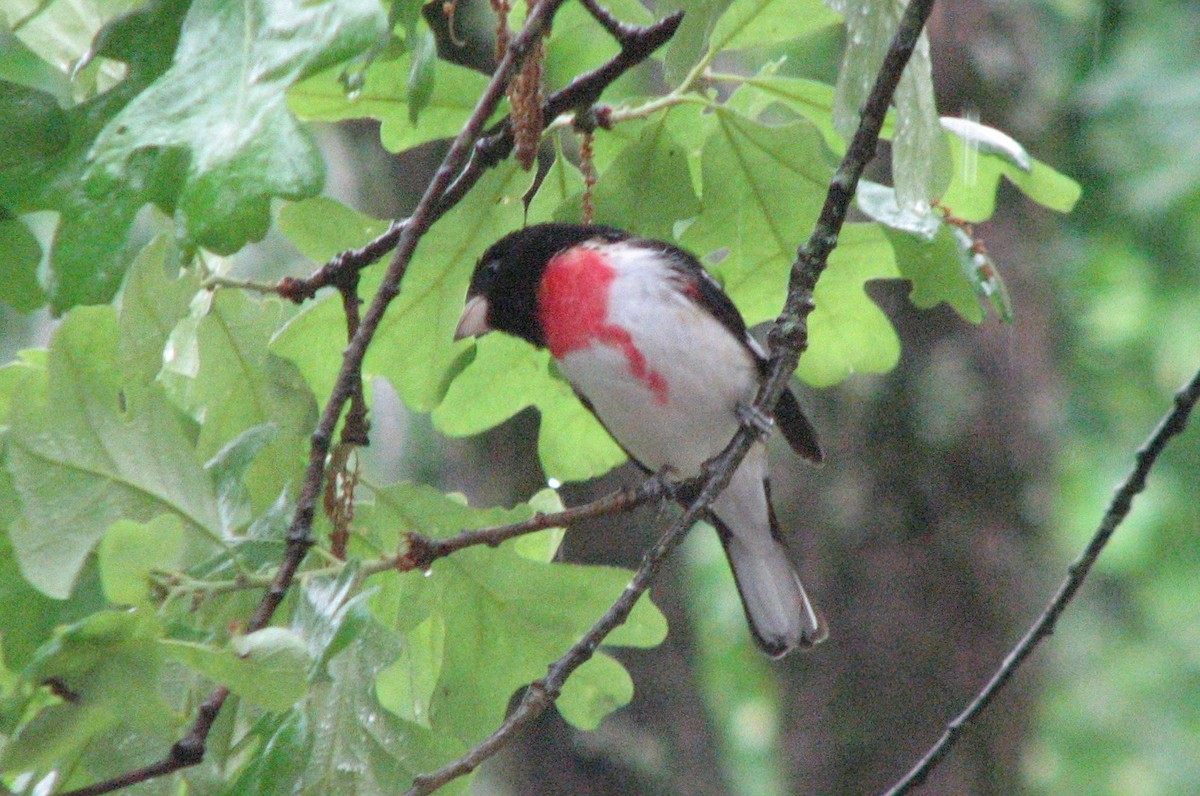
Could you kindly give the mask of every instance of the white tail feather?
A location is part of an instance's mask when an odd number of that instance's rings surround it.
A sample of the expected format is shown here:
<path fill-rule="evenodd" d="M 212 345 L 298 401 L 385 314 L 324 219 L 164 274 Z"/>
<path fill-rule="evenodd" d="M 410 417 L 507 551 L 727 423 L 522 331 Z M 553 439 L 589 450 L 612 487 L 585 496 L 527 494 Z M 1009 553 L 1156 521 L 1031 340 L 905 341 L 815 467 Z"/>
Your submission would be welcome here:
<path fill-rule="evenodd" d="M 764 446 L 756 445 L 750 452 L 726 489 L 714 503 L 713 510 L 719 522 L 719 529 L 753 634 L 764 651 L 776 658 L 796 648 L 811 646 L 825 639 L 826 630 L 808 598 L 799 577 L 774 529 L 766 482 L 766 452 Z"/>
<path fill-rule="evenodd" d="M 736 535 L 731 535 L 726 542 L 725 547 L 750 625 L 761 647 L 773 656 L 781 656 L 797 647 L 811 646 L 825 638 L 825 630 L 809 600 L 801 582 L 782 545 L 770 538 L 767 545 L 748 546 Z"/>

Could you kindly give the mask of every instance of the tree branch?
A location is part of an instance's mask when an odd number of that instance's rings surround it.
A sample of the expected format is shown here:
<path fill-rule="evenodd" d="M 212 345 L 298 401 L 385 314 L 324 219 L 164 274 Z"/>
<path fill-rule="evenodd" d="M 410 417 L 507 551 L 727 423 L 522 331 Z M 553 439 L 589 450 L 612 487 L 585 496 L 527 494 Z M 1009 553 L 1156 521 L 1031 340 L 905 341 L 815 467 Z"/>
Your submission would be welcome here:
<path fill-rule="evenodd" d="M 397 558 L 395 568 L 405 571 L 416 569 L 427 570 L 434 561 L 471 546 L 486 545 L 493 547 L 519 536 L 555 527 L 566 527 L 587 519 L 631 509 L 670 495 L 677 488 L 661 473 L 647 479 L 637 487 L 620 489 L 586 504 L 551 513 L 539 513 L 525 521 L 488 528 L 465 531 L 449 538 L 435 539 L 416 533 L 407 534 L 409 549 Z"/>
<path fill-rule="evenodd" d="M 617 23 L 616 31 L 600 20 L 621 46 L 621 50 L 610 60 L 596 69 L 578 76 L 566 86 L 550 95 L 543 105 L 544 124 L 549 125 L 556 117 L 569 110 L 588 107 L 597 101 L 605 89 L 618 78 L 640 63 L 671 39 L 682 21 L 683 13 L 678 12 L 644 28 Z M 297 304 L 310 299 L 322 288 L 336 284 L 347 271 L 360 271 L 380 259 L 398 243 L 410 219 L 395 220 L 384 233 L 361 248 L 341 252 L 304 280 L 288 277 L 281 280 L 274 291 Z M 487 170 L 505 160 L 512 152 L 514 141 L 509 117 L 505 117 L 488 130 L 475 144 L 469 162 L 440 195 L 430 211 L 431 224 L 455 206 Z"/>
<path fill-rule="evenodd" d="M 933 5 L 933 0 L 911 0 L 887 53 L 873 89 L 863 109 L 858 129 L 829 187 L 826 202 L 809 241 L 799 249 L 793 265 L 786 307 L 771 332 L 773 352 L 768 376 L 755 399 L 755 408 L 770 412 L 785 388 L 807 343 L 807 317 L 813 308 L 812 291 L 823 270 L 829 253 L 834 247 L 858 182 L 867 163 L 874 155 L 880 130 L 891 97 Z M 613 629 L 624 623 L 638 600 L 651 584 L 671 551 L 680 543 L 694 523 L 703 518 L 713 500 L 720 494 L 761 432 L 756 428 L 743 426 L 722 453 L 706 464 L 700 488 L 681 515 L 662 535 L 645 556 L 626 589 L 611 607 L 567 652 L 550 666 L 546 676 L 531 683 L 517 707 L 493 733 L 464 755 L 436 771 L 416 777 L 406 796 L 424 796 L 454 779 L 470 773 L 556 700 L 566 679 L 590 658 Z"/>
<path fill-rule="evenodd" d="M 1053 633 L 1057 620 L 1073 599 L 1114 532 L 1129 514 L 1134 497 L 1143 491 L 1148 476 L 1159 456 L 1173 438 L 1184 430 L 1192 410 L 1200 398 L 1200 371 L 1175 395 L 1173 409 L 1164 416 L 1152 434 L 1136 453 L 1134 467 L 1117 489 L 1091 540 L 1079 556 L 1068 568 L 1068 575 L 1039 617 L 1005 658 L 990 680 L 966 708 L 948 724 L 942 735 L 907 774 L 886 791 L 885 796 L 900 796 L 923 784 L 929 775 L 948 754 L 968 725 L 984 711 L 1040 642 Z"/>

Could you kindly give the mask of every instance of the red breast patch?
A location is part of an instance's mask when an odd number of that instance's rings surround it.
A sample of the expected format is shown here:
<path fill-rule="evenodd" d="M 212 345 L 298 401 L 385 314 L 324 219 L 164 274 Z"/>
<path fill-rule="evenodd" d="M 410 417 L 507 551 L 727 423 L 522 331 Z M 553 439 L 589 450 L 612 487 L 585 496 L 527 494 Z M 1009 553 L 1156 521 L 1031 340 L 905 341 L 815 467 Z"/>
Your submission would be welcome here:
<path fill-rule="evenodd" d="M 662 375 L 648 367 L 644 354 L 637 348 L 628 330 L 608 322 L 608 306 L 611 286 L 616 277 L 616 271 L 600 251 L 577 245 L 559 254 L 548 263 L 538 294 L 539 316 L 551 354 L 557 359 L 596 343 L 605 344 L 619 349 L 625 356 L 631 375 L 645 384 L 658 404 L 667 404 L 669 397 L 668 385 Z"/>

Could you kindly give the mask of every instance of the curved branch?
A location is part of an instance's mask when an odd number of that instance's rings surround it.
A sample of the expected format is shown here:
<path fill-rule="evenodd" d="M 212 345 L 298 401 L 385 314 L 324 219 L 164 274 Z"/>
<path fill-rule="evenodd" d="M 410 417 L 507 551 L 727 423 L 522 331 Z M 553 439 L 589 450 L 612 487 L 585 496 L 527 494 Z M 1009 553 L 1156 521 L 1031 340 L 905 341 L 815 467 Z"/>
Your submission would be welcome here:
<path fill-rule="evenodd" d="M 947 755 L 967 726 L 982 713 L 1042 640 L 1053 633 L 1057 620 L 1072 600 L 1114 532 L 1130 512 L 1133 498 L 1143 491 L 1148 476 L 1159 456 L 1173 437 L 1184 431 L 1192 410 L 1200 398 L 1200 371 L 1175 395 L 1173 408 L 1160 422 L 1152 434 L 1137 452 L 1135 465 L 1116 491 L 1095 533 L 1081 554 L 1068 568 L 1068 575 L 1036 621 L 1006 657 L 990 680 L 966 708 L 948 724 L 943 734 L 908 773 L 887 790 L 884 796 L 900 796 L 919 786 Z"/>
<path fill-rule="evenodd" d="M 858 129 L 830 185 L 824 208 L 809 240 L 796 254 L 786 307 L 772 330 L 773 351 L 769 375 L 755 400 L 754 407 L 770 413 L 782 393 L 807 342 L 807 317 L 812 309 L 812 291 L 836 242 L 859 179 L 868 161 L 873 157 L 887 106 L 932 8 L 933 0 L 910 0 L 863 111 Z M 532 721 L 556 700 L 566 679 L 595 653 L 607 636 L 627 619 L 635 604 L 649 587 L 671 551 L 681 542 L 692 526 L 706 514 L 709 506 L 726 485 L 761 432 L 758 427 L 743 426 L 722 453 L 706 464 L 698 491 L 691 497 L 682 515 L 671 524 L 645 556 L 630 582 L 610 609 L 562 656 L 550 666 L 546 676 L 530 684 L 519 704 L 496 730 L 467 753 L 437 771 L 418 776 L 404 796 L 425 796 L 448 782 L 472 772 L 499 749 L 520 729 Z"/>

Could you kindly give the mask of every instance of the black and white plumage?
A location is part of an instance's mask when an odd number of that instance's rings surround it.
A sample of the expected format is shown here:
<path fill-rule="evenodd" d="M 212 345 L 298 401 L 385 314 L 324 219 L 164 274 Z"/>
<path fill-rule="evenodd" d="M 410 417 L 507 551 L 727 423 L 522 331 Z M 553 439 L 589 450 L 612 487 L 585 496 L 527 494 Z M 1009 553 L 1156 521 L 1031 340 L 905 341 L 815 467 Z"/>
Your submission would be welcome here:
<path fill-rule="evenodd" d="M 680 478 L 699 476 L 703 463 L 723 450 L 738 429 L 740 408 L 750 406 L 762 378 L 767 359 L 732 302 L 692 255 L 670 243 L 636 238 L 611 227 L 542 223 L 508 235 L 489 248 L 477 265 L 456 337 L 477 335 L 494 329 L 515 335 L 551 351 L 563 376 L 629 456 L 647 471 L 667 469 Z M 753 446 L 710 512 L 731 564 L 753 634 L 761 648 L 773 657 L 820 642 L 826 633 L 785 550 L 770 501 L 766 446 L 760 441 Z M 823 458 L 815 433 L 790 391 L 785 392 L 776 409 L 776 424 L 795 451 L 815 463 Z"/>

